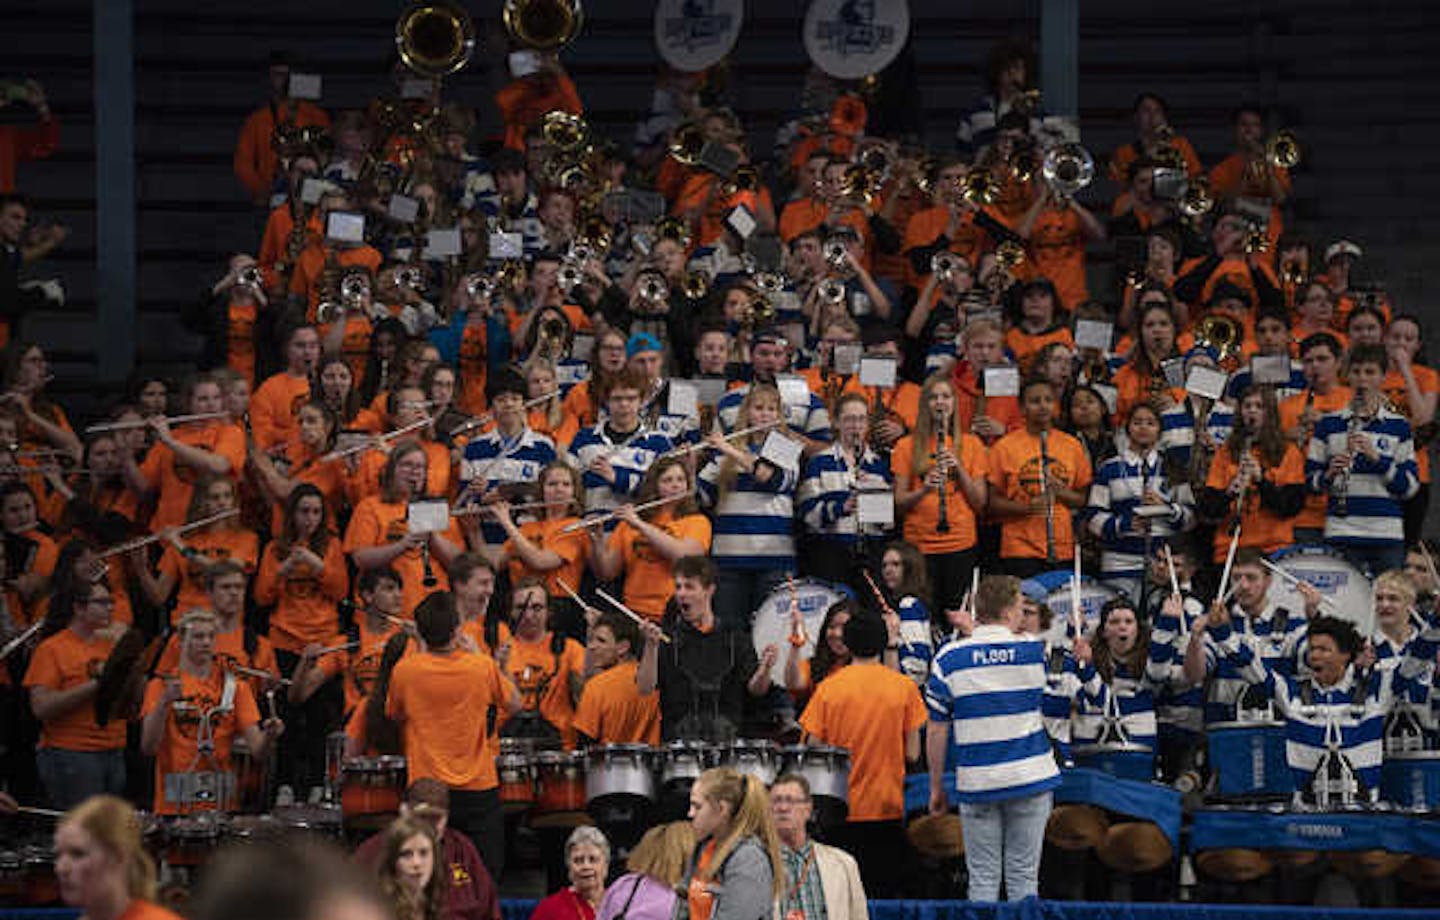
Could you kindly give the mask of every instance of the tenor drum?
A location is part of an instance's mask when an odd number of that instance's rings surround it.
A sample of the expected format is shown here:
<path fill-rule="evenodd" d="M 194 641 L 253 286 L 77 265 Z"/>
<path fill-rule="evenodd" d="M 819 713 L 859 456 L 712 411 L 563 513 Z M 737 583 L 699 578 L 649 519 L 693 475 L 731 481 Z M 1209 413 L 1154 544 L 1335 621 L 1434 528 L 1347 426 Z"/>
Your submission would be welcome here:
<path fill-rule="evenodd" d="M 537 798 L 529 824 L 534 827 L 571 827 L 589 823 L 586 811 L 586 763 L 584 753 L 547 750 L 536 754 Z"/>
<path fill-rule="evenodd" d="M 653 802 L 657 796 L 653 749 L 641 744 L 608 744 L 588 750 L 585 779 L 587 804 L 593 807 L 596 802 L 614 797 L 635 798 Z"/>
<path fill-rule="evenodd" d="M 1294 790 L 1293 778 L 1286 762 L 1284 724 L 1276 722 L 1227 722 L 1212 724 L 1206 729 L 1209 761 L 1216 776 L 1215 793 L 1223 797 L 1289 796 Z"/>
<path fill-rule="evenodd" d="M 345 820 L 342 809 L 320 805 L 295 805 L 275 808 L 274 816 L 287 832 L 301 832 L 329 838 L 343 838 Z"/>
<path fill-rule="evenodd" d="M 1269 875 L 1274 867 L 1269 857 L 1263 851 L 1247 848 L 1226 848 L 1208 850 L 1198 853 L 1194 860 L 1197 870 L 1206 876 L 1226 882 L 1244 884 Z"/>
<path fill-rule="evenodd" d="M 793 603 L 799 609 L 805 625 L 806 641 L 799 649 L 800 660 L 809 660 L 814 654 L 815 644 L 827 610 L 848 595 L 829 583 L 810 577 L 794 581 Z M 763 656 L 766 647 L 772 645 L 788 650 L 792 627 L 792 593 L 789 584 L 784 584 L 768 594 L 756 612 L 752 628 L 752 636 L 757 656 Z M 785 686 L 785 664 L 788 653 L 779 656 L 771 669 L 771 679 L 778 686 Z"/>
<path fill-rule="evenodd" d="M 1311 584 L 1322 594 L 1336 602 L 1333 609 L 1327 606 L 1324 612 L 1354 622 L 1363 637 L 1373 633 L 1372 583 L 1361 567 L 1345 555 L 1328 546 L 1305 545 L 1285 548 L 1272 555 L 1275 564 L 1284 571 Z M 1304 600 L 1297 590 L 1283 579 L 1274 578 L 1269 595 L 1276 603 L 1298 616 L 1303 616 Z"/>
<path fill-rule="evenodd" d="M 224 833 L 226 821 L 223 816 L 212 812 L 202 812 L 197 814 L 173 818 L 166 824 L 164 834 L 164 862 L 172 868 L 197 868 L 206 864 L 217 849 Z"/>
<path fill-rule="evenodd" d="M 715 754 L 712 748 L 701 742 L 689 741 L 671 741 L 660 750 L 660 776 L 662 785 L 669 791 L 677 788 L 686 789 L 710 766 L 714 763 Z"/>
<path fill-rule="evenodd" d="M 1128 742 L 1076 746 L 1073 750 L 1076 765 L 1097 770 L 1121 779 L 1145 782 L 1153 780 L 1155 775 L 1155 754 L 1149 746 Z"/>
<path fill-rule="evenodd" d="M 398 813 L 403 794 L 406 772 L 406 758 L 397 756 L 347 758 L 342 766 L 341 810 L 346 823 L 362 819 L 370 823 L 387 821 Z"/>
<path fill-rule="evenodd" d="M 20 854 L 23 865 L 23 900 L 26 905 L 34 907 L 58 904 L 60 900 L 58 882 L 55 875 L 55 852 L 52 847 L 45 845 L 25 846 Z"/>
<path fill-rule="evenodd" d="M 1094 805 L 1079 803 L 1066 803 L 1054 806 L 1048 819 L 1045 834 L 1045 841 L 1061 850 L 1081 852 L 1099 847 L 1105 841 L 1109 828 L 1109 820 L 1105 811 Z"/>
<path fill-rule="evenodd" d="M 1137 874 L 1151 872 L 1169 864 L 1173 860 L 1174 852 L 1171 843 L 1159 826 L 1151 822 L 1134 820 L 1109 826 L 1104 837 L 1095 847 L 1097 857 L 1108 867 L 1118 872 Z"/>
<path fill-rule="evenodd" d="M 496 759 L 500 799 L 505 812 L 518 812 L 526 810 L 534 804 L 536 796 L 534 762 L 534 745 L 530 739 L 516 738 L 500 738 L 500 751 Z"/>
<path fill-rule="evenodd" d="M 848 814 L 848 779 L 850 768 L 850 756 L 848 751 L 840 747 L 795 745 L 782 748 L 783 771 L 802 775 L 810 785 L 818 819 L 822 825 L 843 822 Z"/>
<path fill-rule="evenodd" d="M 1381 794 L 1383 799 L 1398 807 L 1423 812 L 1440 811 L 1440 751 L 1425 750 L 1421 751 L 1399 751 L 1386 754 L 1382 765 L 1381 784 Z"/>
<path fill-rule="evenodd" d="M 1381 849 L 1335 852 L 1329 854 L 1329 863 L 1347 877 L 1359 880 L 1377 880 L 1386 878 L 1398 872 L 1410 858 L 1409 854 L 1393 852 Z"/>
<path fill-rule="evenodd" d="M 746 740 L 742 739 L 730 743 L 721 749 L 721 765 L 733 768 L 738 772 L 752 776 L 768 787 L 773 784 L 779 773 L 779 748 L 775 743 L 764 740 Z"/>
<path fill-rule="evenodd" d="M 227 837 L 239 842 L 248 842 L 273 838 L 282 834 L 285 829 L 285 824 L 269 814 L 256 814 L 254 815 L 236 815 L 229 819 Z"/>

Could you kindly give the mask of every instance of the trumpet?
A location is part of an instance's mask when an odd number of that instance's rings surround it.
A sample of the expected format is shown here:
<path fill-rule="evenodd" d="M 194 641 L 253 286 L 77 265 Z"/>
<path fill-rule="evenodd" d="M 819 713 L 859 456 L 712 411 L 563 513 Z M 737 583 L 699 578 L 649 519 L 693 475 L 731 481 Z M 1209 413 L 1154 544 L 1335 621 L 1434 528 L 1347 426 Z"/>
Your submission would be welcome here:
<path fill-rule="evenodd" d="M 732 177 L 722 186 L 722 193 L 726 198 L 739 193 L 756 191 L 760 185 L 759 172 L 752 166 L 747 164 L 737 167 Z"/>
<path fill-rule="evenodd" d="M 816 289 L 819 300 L 824 304 L 837 305 L 844 302 L 846 298 L 845 284 L 837 278 L 827 278 L 820 282 Z"/>
<path fill-rule="evenodd" d="M 952 284 L 960 268 L 961 260 L 957 254 L 948 250 L 943 250 L 933 254 L 930 265 L 931 273 L 935 275 L 937 281 L 942 284 L 948 285 Z"/>
<path fill-rule="evenodd" d="M 646 272 L 640 276 L 636 283 L 636 295 L 641 301 L 649 304 L 656 305 L 666 302 L 670 295 L 670 287 L 664 276 L 657 272 Z"/>
<path fill-rule="evenodd" d="M 497 286 L 496 280 L 492 277 L 477 273 L 467 277 L 465 281 L 465 293 L 472 301 L 487 300 L 495 293 Z"/>
<path fill-rule="evenodd" d="M 1270 240 L 1262 228 L 1255 224 L 1251 224 L 1242 243 L 1243 251 L 1247 254 L 1262 253 L 1270 250 Z"/>
<path fill-rule="evenodd" d="M 1284 284 L 1291 285 L 1300 285 L 1304 280 L 1305 274 L 1298 261 L 1292 260 L 1287 260 L 1282 265 L 1280 269 L 1280 279 Z"/>
<path fill-rule="evenodd" d="M 557 285 L 562 292 L 568 293 L 580 285 L 584 277 L 583 270 L 580 264 L 574 261 L 566 260 L 561 266 L 557 274 Z"/>
<path fill-rule="evenodd" d="M 698 268 L 687 272 L 682 281 L 681 287 L 685 297 L 691 300 L 699 300 L 705 297 L 709 291 L 712 281 L 711 276 L 705 271 Z"/>
<path fill-rule="evenodd" d="M 1293 169 L 1301 160 L 1301 149 L 1298 141 L 1292 131 L 1282 129 L 1270 137 L 1265 144 L 1265 159 L 1271 166 L 1286 169 Z"/>
<path fill-rule="evenodd" d="M 1190 178 L 1186 184 L 1186 188 L 1179 202 L 1179 209 L 1187 217 L 1194 219 L 1200 218 L 1209 213 L 1214 207 L 1215 201 L 1208 180 L 1202 176 Z"/>
<path fill-rule="evenodd" d="M 683 249 L 688 249 L 691 241 L 691 233 L 686 223 L 677 217 L 667 216 L 659 221 L 655 227 L 655 240 L 671 240 L 677 243 Z"/>
<path fill-rule="evenodd" d="M 825 239 L 822 245 L 822 251 L 826 262 L 832 269 L 842 270 L 848 267 L 848 247 L 845 240 L 834 235 Z"/>
<path fill-rule="evenodd" d="M 1047 150 L 1043 158 L 1041 168 L 1042 175 L 1049 186 L 1062 198 L 1069 199 L 1093 181 L 1095 170 L 1094 158 L 1082 145 L 1071 143 L 1058 145 Z"/>
<path fill-rule="evenodd" d="M 998 199 L 1000 190 L 999 184 L 995 177 L 988 169 L 974 169 L 967 173 L 961 184 L 961 197 L 967 202 L 976 206 L 980 206 L 992 204 Z"/>
<path fill-rule="evenodd" d="M 402 289 L 414 292 L 422 292 L 427 288 L 422 270 L 416 265 L 404 265 L 395 270 L 394 275 L 395 284 Z M 342 297 L 344 297 L 345 285 L 342 281 Z"/>
<path fill-rule="evenodd" d="M 582 221 L 576 236 L 577 243 L 585 246 L 593 253 L 602 257 L 610 251 L 613 240 L 613 233 L 611 224 L 599 215 L 591 215 Z"/>
<path fill-rule="evenodd" d="M 700 155 L 705 143 L 704 135 L 699 123 L 688 122 L 678 127 L 673 134 L 668 149 L 669 155 L 683 166 L 694 166 L 698 164 Z"/>
<path fill-rule="evenodd" d="M 237 277 L 236 286 L 250 288 L 256 291 L 264 290 L 263 279 L 260 271 L 258 267 L 254 265 L 247 265 L 238 273 Z"/>
<path fill-rule="evenodd" d="M 753 276 L 754 284 L 761 294 L 768 299 L 784 291 L 788 281 L 782 273 L 770 271 L 759 271 Z"/>
<path fill-rule="evenodd" d="M 503 24 L 510 35 L 518 44 L 528 48 L 544 51 L 555 51 L 569 43 L 578 35 L 584 20 L 583 10 L 580 0 L 506 0 L 502 15 Z"/>
<path fill-rule="evenodd" d="M 1007 239 L 998 244 L 994 253 L 995 262 L 998 267 L 1010 271 L 1020 265 L 1025 259 L 1025 249 L 1022 244 L 1012 239 Z"/>

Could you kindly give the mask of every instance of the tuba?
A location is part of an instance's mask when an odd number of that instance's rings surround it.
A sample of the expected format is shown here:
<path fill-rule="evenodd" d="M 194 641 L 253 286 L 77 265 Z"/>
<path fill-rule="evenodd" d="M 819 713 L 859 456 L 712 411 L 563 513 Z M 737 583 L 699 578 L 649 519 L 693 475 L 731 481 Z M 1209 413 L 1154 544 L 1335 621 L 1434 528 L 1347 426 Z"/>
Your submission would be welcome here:
<path fill-rule="evenodd" d="M 515 42 L 527 48 L 542 51 L 556 51 L 571 42 L 579 33 L 584 17 L 580 0 L 506 0 L 502 14 L 503 24 Z"/>
<path fill-rule="evenodd" d="M 1195 333 L 1195 344 L 1200 347 L 1214 348 L 1218 355 L 1218 363 L 1223 367 L 1227 366 L 1239 357 L 1243 336 L 1243 330 L 1239 323 L 1231 317 L 1223 314 L 1211 314 L 1201 319 Z"/>
<path fill-rule="evenodd" d="M 413 72 L 425 77 L 438 78 L 457 72 L 467 65 L 475 49 L 476 39 L 474 21 L 460 4 L 451 0 L 431 0 L 412 4 L 402 13 L 395 27 L 395 43 L 403 63 Z"/>

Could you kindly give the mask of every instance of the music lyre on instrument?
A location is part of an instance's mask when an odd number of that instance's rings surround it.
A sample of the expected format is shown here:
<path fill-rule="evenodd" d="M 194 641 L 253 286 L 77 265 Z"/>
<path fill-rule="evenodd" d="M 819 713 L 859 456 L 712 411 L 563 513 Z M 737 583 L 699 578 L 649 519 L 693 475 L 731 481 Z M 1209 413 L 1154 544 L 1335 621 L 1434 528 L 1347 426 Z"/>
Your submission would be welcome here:
<path fill-rule="evenodd" d="M 624 604 L 610 595 L 602 589 L 596 588 L 596 594 L 622 613 L 629 617 L 639 625 L 644 625 L 647 621 Z M 662 632 L 659 637 L 662 642 L 671 643 L 669 636 Z"/>
<path fill-rule="evenodd" d="M 102 559 L 127 553 L 167 538 L 165 534 L 154 534 L 122 543 L 104 550 L 98 554 L 98 558 Z M 175 535 L 183 534 L 240 514 L 239 509 L 228 509 L 175 528 Z"/>
<path fill-rule="evenodd" d="M 559 529 L 558 534 L 565 534 L 591 527 L 603 525 L 619 517 L 618 511 L 594 517 L 575 521 Z M 677 501 L 693 494 L 693 490 L 689 490 L 667 498 L 659 498 L 634 506 L 634 511 L 639 512 Z"/>
<path fill-rule="evenodd" d="M 362 453 L 377 445 L 411 432 L 424 428 L 433 422 L 433 417 L 427 416 L 420 420 L 389 432 L 378 435 L 369 442 L 360 444 L 341 450 L 332 451 L 318 458 L 316 462 L 328 462 Z"/>

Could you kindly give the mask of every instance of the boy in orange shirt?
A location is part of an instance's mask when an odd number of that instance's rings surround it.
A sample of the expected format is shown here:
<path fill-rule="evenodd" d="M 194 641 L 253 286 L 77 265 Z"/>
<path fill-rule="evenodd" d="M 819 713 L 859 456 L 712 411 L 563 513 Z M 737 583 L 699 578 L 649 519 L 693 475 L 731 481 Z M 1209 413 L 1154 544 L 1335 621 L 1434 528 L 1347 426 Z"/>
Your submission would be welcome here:
<path fill-rule="evenodd" d="M 264 380 L 252 395 L 250 403 L 250 430 L 255 445 L 264 451 L 274 453 L 277 449 L 286 450 L 298 457 L 299 439 L 298 412 L 311 398 L 311 379 L 316 371 L 321 352 L 319 334 L 313 326 L 301 324 L 293 328 L 285 338 L 286 369 Z"/>
<path fill-rule="evenodd" d="M 844 641 L 852 656 L 851 664 L 832 673 L 817 686 L 799 721 L 808 739 L 845 748 L 850 752 L 849 794 L 850 806 L 847 824 L 834 829 L 835 843 L 855 855 L 862 868 L 866 891 L 873 897 L 898 897 L 901 890 L 901 872 L 910 848 L 903 829 L 905 764 L 918 761 L 921 749 L 919 728 L 926 722 L 926 709 L 913 681 L 879 661 L 889 642 L 887 625 L 873 613 L 851 617 L 844 627 Z"/>
<path fill-rule="evenodd" d="M 505 735 L 512 736 L 559 740 L 567 750 L 574 747 L 573 715 L 589 670 L 584 647 L 550 628 L 550 599 L 542 581 L 528 577 L 516 584 L 511 595 L 512 640 L 497 649 L 496 658 L 502 670 L 519 687 L 521 706 L 515 721 L 506 726 Z"/>
<path fill-rule="evenodd" d="M 640 644 L 640 634 L 634 622 L 618 612 L 606 611 L 590 628 L 587 647 L 590 665 L 598 672 L 585 683 L 572 723 L 578 741 L 588 745 L 640 743 L 654 747 L 660 744 L 659 702 L 657 695 L 640 696 L 637 685 L 638 662 L 636 651 Z"/>
<path fill-rule="evenodd" d="M 1001 559 L 1007 573 L 1026 579 L 1072 559 L 1076 548 L 1071 510 L 1084 506 L 1093 471 L 1086 450 L 1075 437 L 1052 428 L 1056 400 L 1052 384 L 1046 379 L 1033 379 L 1025 383 L 1020 394 L 1025 427 L 1002 438 L 991 448 L 989 513 L 1001 521 Z"/>

